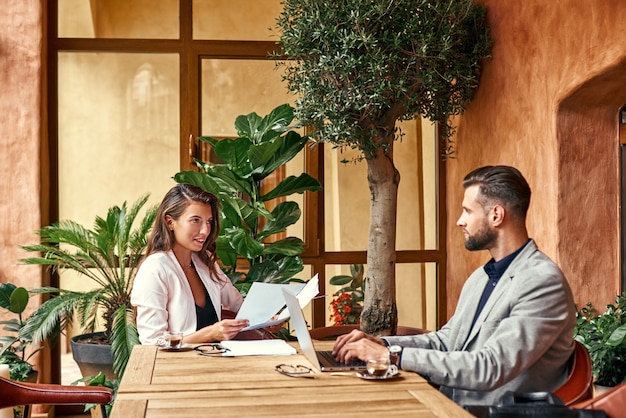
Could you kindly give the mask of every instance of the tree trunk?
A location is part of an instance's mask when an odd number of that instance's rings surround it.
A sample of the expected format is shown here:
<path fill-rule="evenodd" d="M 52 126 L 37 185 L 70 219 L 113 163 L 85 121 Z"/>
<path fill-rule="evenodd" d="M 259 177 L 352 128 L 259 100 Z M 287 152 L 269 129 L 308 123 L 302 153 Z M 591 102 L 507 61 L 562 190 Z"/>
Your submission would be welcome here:
<path fill-rule="evenodd" d="M 361 318 L 361 329 L 366 332 L 377 335 L 390 335 L 395 332 L 397 321 L 397 307 L 395 301 L 395 272 L 396 228 L 398 188 L 400 175 L 393 162 L 391 148 L 386 154 L 382 149 L 378 149 L 374 158 L 367 159 L 368 169 L 368 180 L 370 191 L 370 217 L 367 259 L 367 267 L 364 306 Z"/>

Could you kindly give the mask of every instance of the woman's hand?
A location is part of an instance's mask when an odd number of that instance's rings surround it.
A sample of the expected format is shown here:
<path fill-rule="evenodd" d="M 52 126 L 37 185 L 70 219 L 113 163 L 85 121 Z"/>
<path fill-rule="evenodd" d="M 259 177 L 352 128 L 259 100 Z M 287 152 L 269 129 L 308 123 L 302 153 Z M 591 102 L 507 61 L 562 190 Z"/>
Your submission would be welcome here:
<path fill-rule="evenodd" d="M 230 340 L 234 338 L 241 330 L 249 325 L 249 321 L 246 319 L 225 319 L 216 323 L 211 326 L 215 329 L 216 337 L 214 337 L 213 341 L 217 341 Z"/>
<path fill-rule="evenodd" d="M 249 321 L 246 319 L 225 319 L 213 324 L 205 327 L 193 333 L 183 337 L 183 342 L 193 344 L 229 340 L 234 338 L 241 330 L 249 325 Z"/>

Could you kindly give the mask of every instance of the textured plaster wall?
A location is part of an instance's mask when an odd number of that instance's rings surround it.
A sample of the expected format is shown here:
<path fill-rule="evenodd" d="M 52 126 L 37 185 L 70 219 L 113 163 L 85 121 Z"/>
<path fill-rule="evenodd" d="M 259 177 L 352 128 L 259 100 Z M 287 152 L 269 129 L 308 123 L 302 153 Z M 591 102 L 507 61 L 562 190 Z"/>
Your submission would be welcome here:
<path fill-rule="evenodd" d="M 41 115 L 42 25 L 41 4 L 36 0 L 3 0 L 0 16 L 0 97 L 0 267 L 0 281 L 5 282 L 9 281 L 27 287 L 41 285 L 40 268 L 20 265 L 18 261 L 25 254 L 19 249 L 19 245 L 33 242 L 33 232 L 41 226 L 40 195 L 40 145 L 42 130 Z"/>
<path fill-rule="evenodd" d="M 513 1 L 485 0 L 494 44 L 491 58 L 485 62 L 480 86 L 468 110 L 459 120 L 457 136 L 457 157 L 447 162 L 448 208 L 448 313 L 453 312 L 460 289 L 469 273 L 489 259 L 487 252 L 469 253 L 464 249 L 461 231 L 455 224 L 460 212 L 463 191 L 461 185 L 462 177 L 474 167 L 491 164 L 505 164 L 517 166 L 526 176 L 533 191 L 528 221 L 529 232 L 541 248 L 561 266 L 571 284 L 577 304 L 581 305 L 589 301 L 604 306 L 619 292 L 619 242 L 618 111 L 626 102 L 626 4 L 621 0 L 535 0 Z"/>

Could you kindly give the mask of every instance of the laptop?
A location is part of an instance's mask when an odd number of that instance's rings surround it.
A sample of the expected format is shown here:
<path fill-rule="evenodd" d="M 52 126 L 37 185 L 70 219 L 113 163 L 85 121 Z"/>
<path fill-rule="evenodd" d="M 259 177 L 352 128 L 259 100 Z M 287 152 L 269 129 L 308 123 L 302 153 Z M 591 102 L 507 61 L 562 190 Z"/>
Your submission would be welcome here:
<path fill-rule="evenodd" d="M 348 363 L 342 363 L 336 360 L 332 355 L 332 351 L 316 351 L 311 337 L 301 308 L 295 295 L 285 288 L 282 289 L 291 320 L 295 330 L 297 339 L 302 352 L 310 362 L 322 372 L 329 372 L 359 370 L 366 370 L 366 363 L 357 359 Z"/>

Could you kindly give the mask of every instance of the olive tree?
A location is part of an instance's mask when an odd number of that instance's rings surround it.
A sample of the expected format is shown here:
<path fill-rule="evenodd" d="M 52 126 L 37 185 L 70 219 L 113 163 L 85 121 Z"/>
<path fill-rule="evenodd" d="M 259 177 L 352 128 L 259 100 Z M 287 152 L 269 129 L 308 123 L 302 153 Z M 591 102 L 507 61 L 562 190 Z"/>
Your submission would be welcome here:
<path fill-rule="evenodd" d="M 387 334 L 395 331 L 398 316 L 395 302 L 395 266 L 397 193 L 400 177 L 393 160 L 393 142 L 401 136 L 396 122 L 421 116 L 439 124 L 444 154 L 453 154 L 451 118 L 463 112 L 479 82 L 481 60 L 489 56 L 490 38 L 485 22 L 486 9 L 468 0 L 283 0 L 284 10 L 276 20 L 284 59 L 279 61 L 289 91 L 296 94 L 296 117 L 304 124 L 312 127 L 311 138 L 315 141 L 326 141 L 339 148 L 348 147 L 359 151 L 359 159 L 365 159 L 371 196 L 367 258 L 367 285 L 361 321 L 363 331 L 379 334 Z"/>

